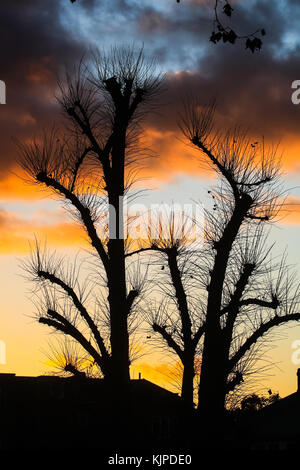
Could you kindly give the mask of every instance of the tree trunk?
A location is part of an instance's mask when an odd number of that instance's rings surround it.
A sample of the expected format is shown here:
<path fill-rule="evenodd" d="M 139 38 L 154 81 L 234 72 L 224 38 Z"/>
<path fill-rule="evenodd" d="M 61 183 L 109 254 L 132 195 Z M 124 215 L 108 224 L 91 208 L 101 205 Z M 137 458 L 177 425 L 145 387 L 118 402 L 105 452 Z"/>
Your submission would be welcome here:
<path fill-rule="evenodd" d="M 224 412 L 226 381 L 227 362 L 228 358 L 225 351 L 224 333 L 221 328 L 220 319 L 220 314 L 222 302 L 223 288 L 227 265 L 231 249 L 246 214 L 252 203 L 251 197 L 244 193 L 237 203 L 230 220 L 225 228 L 221 239 L 215 245 L 216 253 L 214 265 L 211 277 L 211 281 L 208 287 L 208 296 L 206 322 L 204 343 L 201 368 L 198 409 L 204 416 L 208 413 L 211 413 L 217 421 L 221 418 Z"/>
<path fill-rule="evenodd" d="M 182 399 L 187 407 L 193 409 L 193 405 L 194 405 L 193 401 L 194 383 L 193 385 L 194 379 L 194 355 L 191 355 L 185 359 L 184 362 L 183 367 L 184 365 L 182 382 L 181 395 Z"/>
<path fill-rule="evenodd" d="M 108 188 L 109 216 L 109 239 L 108 246 L 109 268 L 108 282 L 110 314 L 111 329 L 110 333 L 111 347 L 112 369 L 113 381 L 119 384 L 123 384 L 129 381 L 130 377 L 129 366 L 130 366 L 129 355 L 129 340 L 126 301 L 127 296 L 126 285 L 125 253 L 124 238 L 124 216 L 123 212 L 124 180 L 125 144 L 126 127 L 119 125 L 119 131 L 116 136 L 116 143 L 112 152 L 112 165 L 111 176 Z"/>
<path fill-rule="evenodd" d="M 225 395 L 226 381 L 224 375 L 224 370 L 222 357 L 223 351 L 218 345 L 216 338 L 214 337 L 210 345 L 206 343 L 205 354 L 203 353 L 201 368 L 200 384 L 198 394 L 198 409 L 202 416 L 209 414 L 209 417 L 214 417 L 214 420 L 219 421 L 223 415 L 225 404 Z"/>
<path fill-rule="evenodd" d="M 110 333 L 112 370 L 113 380 L 117 382 L 125 382 L 129 380 L 129 339 L 127 323 L 126 308 L 126 292 L 125 271 L 124 248 L 123 240 L 109 240 L 108 252 L 110 259 L 110 274 L 108 282 L 110 314 L 111 329 Z"/>

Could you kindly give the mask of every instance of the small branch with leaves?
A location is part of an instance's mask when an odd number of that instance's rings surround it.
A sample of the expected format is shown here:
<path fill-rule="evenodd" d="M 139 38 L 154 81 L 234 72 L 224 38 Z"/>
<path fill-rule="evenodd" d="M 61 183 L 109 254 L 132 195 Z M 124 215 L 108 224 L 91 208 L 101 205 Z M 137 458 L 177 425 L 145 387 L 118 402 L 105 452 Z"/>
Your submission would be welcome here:
<path fill-rule="evenodd" d="M 248 49 L 253 53 L 260 50 L 263 43 L 261 37 L 265 36 L 266 32 L 264 28 L 258 29 L 252 33 L 247 35 L 241 35 L 239 34 L 229 26 L 225 26 L 222 20 L 220 19 L 219 10 L 222 3 L 222 13 L 229 18 L 231 18 L 234 10 L 230 4 L 227 0 L 215 0 L 214 13 L 215 17 L 214 22 L 214 29 L 210 37 L 210 41 L 215 44 L 220 41 L 223 40 L 224 43 L 235 44 L 237 40 L 244 40 L 245 42 L 246 49 Z"/>

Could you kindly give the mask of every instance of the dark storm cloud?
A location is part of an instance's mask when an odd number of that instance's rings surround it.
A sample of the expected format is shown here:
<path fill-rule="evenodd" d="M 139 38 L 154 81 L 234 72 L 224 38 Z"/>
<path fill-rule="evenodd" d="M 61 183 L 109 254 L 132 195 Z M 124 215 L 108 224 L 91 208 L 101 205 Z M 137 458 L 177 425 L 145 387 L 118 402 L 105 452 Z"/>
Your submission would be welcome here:
<path fill-rule="evenodd" d="M 65 62 L 75 61 L 81 53 L 81 46 L 69 38 L 59 21 L 59 14 L 60 2 L 55 1 L 31 0 L 20 1 L 15 0 L 0 3 L 0 9 L 1 27 L 0 32 L 1 54 L 0 79 L 5 81 L 7 92 L 7 104 L 0 107 L 0 137 L 1 141 L 0 156 L 0 176 L 14 164 L 15 150 L 11 137 L 25 138 L 31 135 L 37 127 L 49 125 L 49 121 L 54 121 L 56 110 L 53 98 L 56 83 L 56 77 Z"/>
<path fill-rule="evenodd" d="M 196 41 L 191 42 L 191 49 L 197 58 L 196 65 L 187 72 L 184 67 L 176 73 L 168 73 L 166 81 L 165 112 L 149 121 L 150 125 L 159 129 L 176 129 L 178 110 L 182 108 L 182 100 L 187 94 L 198 96 L 200 104 L 204 104 L 214 97 L 218 101 L 218 110 L 222 116 L 222 124 L 226 126 L 236 122 L 249 127 L 254 131 L 276 140 L 288 134 L 298 135 L 300 120 L 300 106 L 295 106 L 291 100 L 292 90 L 291 85 L 294 80 L 300 79 L 300 39 L 298 30 L 293 30 L 290 18 L 293 12 L 293 24 L 300 24 L 300 10 L 294 9 L 287 1 L 284 9 L 274 2 L 260 1 L 252 2 L 252 9 L 236 8 L 237 26 L 240 32 L 251 32 L 256 27 L 265 27 L 267 31 L 262 50 L 253 54 L 249 50 L 245 50 L 245 43 L 241 42 L 233 46 L 226 44 L 208 44 L 206 33 L 199 43 L 198 57 Z M 174 28 L 174 19 L 170 19 L 171 25 L 166 26 L 164 22 L 156 20 L 156 24 L 168 31 Z M 189 29 L 195 32 L 199 18 L 195 17 L 195 27 Z M 206 50 L 201 49 L 203 42 L 207 44 Z M 177 24 L 180 32 L 182 19 Z M 181 41 L 179 49 L 183 50 L 184 46 Z"/>
<path fill-rule="evenodd" d="M 166 91 L 162 99 L 165 111 L 160 113 L 160 119 L 156 116 L 149 120 L 149 124 L 167 130 L 176 126 L 178 111 L 182 109 L 182 101 L 189 96 L 195 96 L 199 100 L 199 104 L 204 105 L 216 97 L 219 112 L 223 115 L 224 125 L 238 123 L 247 126 L 271 138 L 278 139 L 288 133 L 296 135 L 299 133 L 300 115 L 300 107 L 293 104 L 291 100 L 292 91 L 291 86 L 293 81 L 300 78 L 300 47 L 283 62 L 274 59 L 269 53 L 248 57 L 242 54 L 238 58 L 226 51 L 221 55 L 207 57 L 201 61 L 200 71 L 190 72 L 183 71 L 173 74 L 168 74 L 166 78 Z"/>
<path fill-rule="evenodd" d="M 287 133 L 297 134 L 300 115 L 300 107 L 291 103 L 291 82 L 300 78 L 300 43 L 298 29 L 300 18 L 300 9 L 293 0 L 278 2 L 263 0 L 236 3 L 233 17 L 229 24 L 243 34 L 263 27 L 267 30 L 262 51 L 254 54 L 245 49 L 243 41 L 235 45 L 219 44 L 215 45 L 209 42 L 209 36 L 212 29 L 212 1 L 204 6 L 196 1 L 174 2 L 123 0 L 104 1 L 100 0 L 79 0 L 73 4 L 67 0 L 54 1 L 36 0 L 11 0 L 0 3 L 1 27 L 0 31 L 1 49 L 0 79 L 5 81 L 7 86 L 7 105 L 0 105 L 0 178 L 14 163 L 15 149 L 9 137 L 14 136 L 22 140 L 33 135 L 38 128 L 51 125 L 59 114 L 53 96 L 56 85 L 56 77 L 66 62 L 73 63 L 79 59 L 88 43 L 97 44 L 101 47 L 109 44 L 128 43 L 144 44 L 145 54 L 157 56 L 161 71 L 168 71 L 166 82 L 166 91 L 161 100 L 161 107 L 154 117 L 148 117 L 146 122 L 155 129 L 175 130 L 182 98 L 187 93 L 198 94 L 201 104 L 216 96 L 225 125 L 236 120 L 270 137 L 278 138 Z M 80 31 L 76 26 L 76 20 L 81 26 Z"/>

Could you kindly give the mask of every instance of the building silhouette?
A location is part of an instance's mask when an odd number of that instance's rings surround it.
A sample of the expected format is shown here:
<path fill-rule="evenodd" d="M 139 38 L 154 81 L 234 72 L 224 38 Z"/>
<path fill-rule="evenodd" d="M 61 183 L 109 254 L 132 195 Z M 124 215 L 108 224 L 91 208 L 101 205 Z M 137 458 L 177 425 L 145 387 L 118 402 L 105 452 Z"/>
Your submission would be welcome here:
<path fill-rule="evenodd" d="M 63 449 L 83 446 L 87 449 L 104 449 L 127 448 L 143 449 L 149 447 L 165 448 L 177 446 L 190 446 L 187 420 L 192 420 L 195 415 L 187 413 L 179 396 L 143 379 L 131 380 L 129 398 L 124 409 L 122 405 L 122 390 L 115 391 L 101 379 L 80 378 L 74 377 L 65 378 L 54 376 L 23 377 L 12 374 L 0 374 L 0 449 Z"/>
<path fill-rule="evenodd" d="M 243 445 L 249 449 L 253 450 L 274 451 L 285 451 L 298 449 L 300 445 L 300 428 L 299 424 L 300 416 L 300 368 L 297 371 L 297 391 L 265 407 L 249 416 L 242 422 L 241 433 L 244 437 Z"/>

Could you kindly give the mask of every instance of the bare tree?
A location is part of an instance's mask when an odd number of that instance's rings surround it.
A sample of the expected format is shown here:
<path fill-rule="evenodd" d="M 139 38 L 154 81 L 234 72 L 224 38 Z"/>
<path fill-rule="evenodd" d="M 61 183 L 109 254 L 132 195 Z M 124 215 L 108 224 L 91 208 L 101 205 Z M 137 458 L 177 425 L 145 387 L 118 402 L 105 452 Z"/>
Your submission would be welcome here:
<path fill-rule="evenodd" d="M 205 218 L 203 243 L 196 247 L 188 243 L 185 237 L 176 230 L 173 213 L 164 227 L 159 221 L 158 238 L 149 237 L 148 246 L 141 247 L 139 251 L 154 250 L 160 255 L 157 262 L 163 264 L 160 271 L 161 275 L 155 274 L 158 289 L 163 295 L 163 301 L 148 312 L 147 321 L 163 341 L 162 345 L 170 350 L 180 359 L 182 366 L 182 377 L 181 394 L 186 403 L 191 406 L 193 402 L 193 385 L 195 374 L 195 359 L 202 361 L 198 394 L 198 408 L 204 413 L 214 410 L 219 417 L 224 409 L 226 397 L 244 383 L 247 378 L 260 371 L 258 364 L 274 335 L 267 335 L 274 327 L 294 321 L 299 321 L 298 305 L 299 295 L 295 277 L 286 263 L 286 256 L 276 259 L 272 258 L 273 245 L 268 244 L 267 223 L 275 219 L 281 206 L 279 163 L 276 159 L 276 148 L 267 150 L 263 142 L 252 142 L 239 128 L 225 133 L 213 133 L 214 105 L 202 110 L 194 103 L 187 107 L 182 123 L 182 130 L 191 143 L 201 151 L 202 161 L 210 166 L 219 178 L 219 185 L 209 191 L 212 201 L 211 207 L 205 209 Z"/>
<path fill-rule="evenodd" d="M 36 183 L 51 190 L 64 201 L 67 211 L 72 214 L 85 230 L 93 250 L 97 276 L 96 284 L 101 284 L 107 293 L 97 294 L 96 307 L 91 311 L 86 307 L 89 288 L 80 286 L 78 274 L 74 269 L 65 270 L 64 260 L 42 252 L 38 246 L 26 269 L 44 289 L 45 299 L 38 312 L 39 322 L 76 340 L 98 365 L 104 377 L 116 383 L 124 383 L 129 381 L 130 349 L 129 328 L 133 311 L 142 287 L 142 280 L 133 285 L 126 277 L 126 261 L 127 241 L 124 235 L 123 197 L 128 193 L 132 180 L 130 172 L 142 150 L 137 146 L 142 119 L 161 83 L 161 77 L 155 74 L 154 64 L 145 61 L 142 49 L 136 53 L 135 48 L 112 48 L 109 54 L 97 52 L 88 66 L 82 61 L 60 84 L 59 102 L 66 118 L 66 126 L 62 129 L 55 129 L 29 144 L 20 144 L 20 164 Z M 108 336 L 103 332 L 108 328 Z"/>
<path fill-rule="evenodd" d="M 204 266 L 203 257 L 199 258 L 199 267 L 203 284 L 206 290 L 204 334 L 199 393 L 198 407 L 204 415 L 208 412 L 219 416 L 223 413 L 226 394 L 241 382 L 251 359 L 255 346 L 272 328 L 293 321 L 299 321 L 298 304 L 299 295 L 295 280 L 287 266 L 284 257 L 280 260 L 272 262 L 271 247 L 267 247 L 267 237 L 263 230 L 269 222 L 275 219 L 281 206 L 280 199 L 280 187 L 279 160 L 276 156 L 276 148 L 266 149 L 264 142 L 252 142 L 240 129 L 219 133 L 214 131 L 214 105 L 203 110 L 192 104 L 187 106 L 185 116 L 182 121 L 182 130 L 193 146 L 199 149 L 202 161 L 209 165 L 218 176 L 220 183 L 211 193 L 213 200 L 213 208 L 206 211 L 205 242 L 206 250 Z"/>
<path fill-rule="evenodd" d="M 201 308 L 201 300 L 199 296 L 199 286 L 195 281 L 195 265 L 199 251 L 191 240 L 190 225 L 185 214 L 172 210 L 164 219 L 159 217 L 157 221 L 157 232 L 154 236 L 149 230 L 148 246 L 157 256 L 152 255 L 151 263 L 159 267 L 152 278 L 152 285 L 156 285 L 156 297 L 161 298 L 161 301 L 146 305 L 145 312 L 146 321 L 151 327 L 152 331 L 159 334 L 159 338 L 162 342 L 156 340 L 156 335 L 153 339 L 156 346 L 162 345 L 164 351 L 169 350 L 179 359 L 181 366 L 177 366 L 178 372 L 176 378 L 181 377 L 181 396 L 187 406 L 193 408 L 194 399 L 195 365 L 199 366 L 199 342 L 203 333 L 204 312 Z M 147 244 L 139 249 L 142 251 L 147 250 Z"/>
<path fill-rule="evenodd" d="M 44 353 L 47 360 L 46 364 L 51 368 L 51 374 L 64 377 L 73 376 L 81 379 L 88 378 L 103 378 L 101 371 L 95 362 L 95 360 L 87 353 L 83 354 L 81 344 L 67 336 L 58 339 L 57 342 L 52 341 L 48 343 L 47 349 Z"/>

